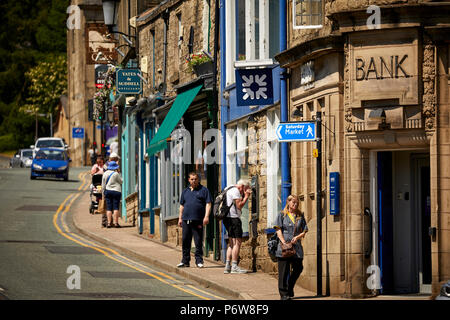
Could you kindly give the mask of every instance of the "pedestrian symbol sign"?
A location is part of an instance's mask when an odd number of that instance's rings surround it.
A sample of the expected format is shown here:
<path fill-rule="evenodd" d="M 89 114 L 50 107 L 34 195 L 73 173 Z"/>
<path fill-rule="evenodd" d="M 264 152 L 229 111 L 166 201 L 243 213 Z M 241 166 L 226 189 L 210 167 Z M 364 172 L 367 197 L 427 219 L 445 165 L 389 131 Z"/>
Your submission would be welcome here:
<path fill-rule="evenodd" d="M 290 122 L 288 123 L 280 123 L 276 130 L 276 134 L 279 142 L 284 142 L 307 141 L 316 141 L 316 122 Z"/>

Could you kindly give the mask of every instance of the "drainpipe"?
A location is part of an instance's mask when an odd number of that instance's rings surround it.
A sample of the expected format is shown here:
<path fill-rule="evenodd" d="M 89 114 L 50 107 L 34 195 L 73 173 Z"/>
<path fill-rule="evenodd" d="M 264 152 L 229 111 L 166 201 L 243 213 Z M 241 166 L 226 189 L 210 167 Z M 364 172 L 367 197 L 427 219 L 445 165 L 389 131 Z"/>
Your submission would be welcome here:
<path fill-rule="evenodd" d="M 167 10 L 163 13 L 164 25 L 164 31 L 163 50 L 163 86 L 164 88 L 162 93 L 163 97 L 165 95 L 167 86 L 166 85 L 166 80 L 167 76 L 166 71 L 167 57 L 166 59 L 167 53 L 167 43 L 168 22 L 169 16 L 168 9 L 165 9 Z"/>
<path fill-rule="evenodd" d="M 290 194 L 291 190 L 290 163 L 289 152 L 289 146 L 287 142 L 283 142 L 285 143 L 281 143 L 281 160 L 282 188 L 281 192 L 282 208 L 286 202 L 287 198 Z M 280 73 L 280 88 L 281 122 L 288 122 L 288 112 L 287 89 L 287 73 L 285 68 L 281 68 Z M 286 51 L 287 47 L 287 9 L 286 0 L 279 1 L 280 5 L 280 52 Z"/>
<path fill-rule="evenodd" d="M 226 43 L 225 39 L 226 35 L 225 14 L 225 5 L 224 0 L 219 0 L 216 2 L 221 2 L 220 7 L 220 65 L 221 70 L 220 75 L 221 76 L 220 83 L 220 95 L 221 93 L 220 101 L 222 101 L 226 80 Z M 221 112 L 220 121 L 221 121 L 220 126 L 222 144 L 221 151 L 222 162 L 221 171 L 221 191 L 227 186 L 226 146 L 226 130 L 225 123 L 228 119 L 228 115 L 227 108 L 229 107 L 221 103 L 220 114 Z M 222 228 L 222 261 L 225 262 L 226 256 L 227 245 L 224 238 L 225 228 Z"/>

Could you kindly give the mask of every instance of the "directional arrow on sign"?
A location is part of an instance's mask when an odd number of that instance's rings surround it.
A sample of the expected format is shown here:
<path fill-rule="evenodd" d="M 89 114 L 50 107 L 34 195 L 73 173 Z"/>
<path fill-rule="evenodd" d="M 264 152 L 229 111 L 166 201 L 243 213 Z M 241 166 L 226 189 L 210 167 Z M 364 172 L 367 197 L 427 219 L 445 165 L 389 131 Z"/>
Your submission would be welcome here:
<path fill-rule="evenodd" d="M 290 122 L 288 123 L 280 123 L 276 130 L 276 134 L 279 142 L 298 141 L 316 141 L 316 122 Z"/>

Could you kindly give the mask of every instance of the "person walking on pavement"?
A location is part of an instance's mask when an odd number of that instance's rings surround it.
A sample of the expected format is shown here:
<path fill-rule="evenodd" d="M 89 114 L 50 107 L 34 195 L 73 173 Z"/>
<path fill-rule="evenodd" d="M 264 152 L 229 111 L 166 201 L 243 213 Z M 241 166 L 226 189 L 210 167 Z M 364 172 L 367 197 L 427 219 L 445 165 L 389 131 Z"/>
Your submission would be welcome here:
<path fill-rule="evenodd" d="M 230 208 L 228 216 L 224 218 L 223 222 L 228 234 L 228 242 L 226 256 L 226 263 L 224 273 L 230 273 L 234 274 L 239 273 L 247 273 L 247 270 L 241 269 L 238 265 L 239 254 L 242 241 L 242 237 L 243 233 L 241 217 L 241 211 L 252 193 L 249 181 L 240 179 L 234 187 L 229 188 L 226 195 L 227 197 L 227 204 Z"/>
<path fill-rule="evenodd" d="M 210 193 L 207 188 L 201 185 L 199 176 L 195 171 L 188 174 L 190 186 L 183 190 L 180 199 L 180 204 L 178 224 L 182 229 L 182 258 L 181 263 L 176 266 L 179 267 L 189 267 L 190 261 L 190 254 L 192 238 L 194 238 L 195 248 L 195 262 L 198 268 L 204 268 L 203 253 L 203 227 L 209 223 L 209 216 L 212 204 Z"/>
<path fill-rule="evenodd" d="M 294 296 L 293 288 L 303 269 L 303 250 L 301 242 L 308 230 L 304 216 L 298 208 L 299 200 L 297 196 L 291 195 L 287 198 L 285 209 L 278 216 L 274 227 L 277 231 L 277 235 L 280 240 L 278 246 L 276 253 L 278 264 L 278 282 L 279 292 L 281 300 L 288 300 Z M 281 244 L 289 243 L 290 241 L 293 245 L 295 252 L 294 256 L 287 258 L 282 258 L 282 253 Z"/>
<path fill-rule="evenodd" d="M 102 188 L 106 202 L 106 206 L 107 228 L 115 227 L 116 228 L 120 228 L 120 225 L 118 223 L 119 213 L 119 209 L 121 197 L 121 192 L 122 178 L 119 172 L 119 165 L 114 161 L 108 162 L 107 171 L 103 174 L 102 183 Z"/>

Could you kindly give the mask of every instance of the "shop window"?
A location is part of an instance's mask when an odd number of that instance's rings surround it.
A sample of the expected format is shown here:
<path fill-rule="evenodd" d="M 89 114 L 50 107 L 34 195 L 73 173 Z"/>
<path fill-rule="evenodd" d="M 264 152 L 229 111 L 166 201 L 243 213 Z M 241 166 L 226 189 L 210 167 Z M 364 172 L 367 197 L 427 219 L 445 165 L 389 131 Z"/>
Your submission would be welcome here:
<path fill-rule="evenodd" d="M 227 127 L 226 133 L 227 173 L 227 184 L 230 185 L 236 184 L 238 180 L 245 179 L 250 181 L 248 163 L 248 128 L 246 122 L 241 122 L 237 124 Z M 248 201 L 242 209 L 242 213 L 241 217 L 244 236 L 248 235 L 249 227 L 249 216 Z"/>
<path fill-rule="evenodd" d="M 293 29 L 301 29 L 320 28 L 322 27 L 323 11 L 323 7 L 322 0 L 292 0 L 293 16 Z"/>
<path fill-rule="evenodd" d="M 248 61 L 272 59 L 279 51 L 279 1 L 275 0 L 262 1 L 256 0 L 226 0 L 226 18 L 227 32 L 225 36 L 226 46 L 227 50 L 226 55 L 226 85 L 232 85 L 235 81 L 234 63 L 237 61 Z"/>
<path fill-rule="evenodd" d="M 267 227 L 272 229 L 278 214 L 282 209 L 281 196 L 281 149 L 276 134 L 276 129 L 280 122 L 280 111 L 277 109 L 267 111 L 267 120 L 266 124 L 267 130 L 267 144 L 266 148 L 267 156 L 267 198 Z"/>

